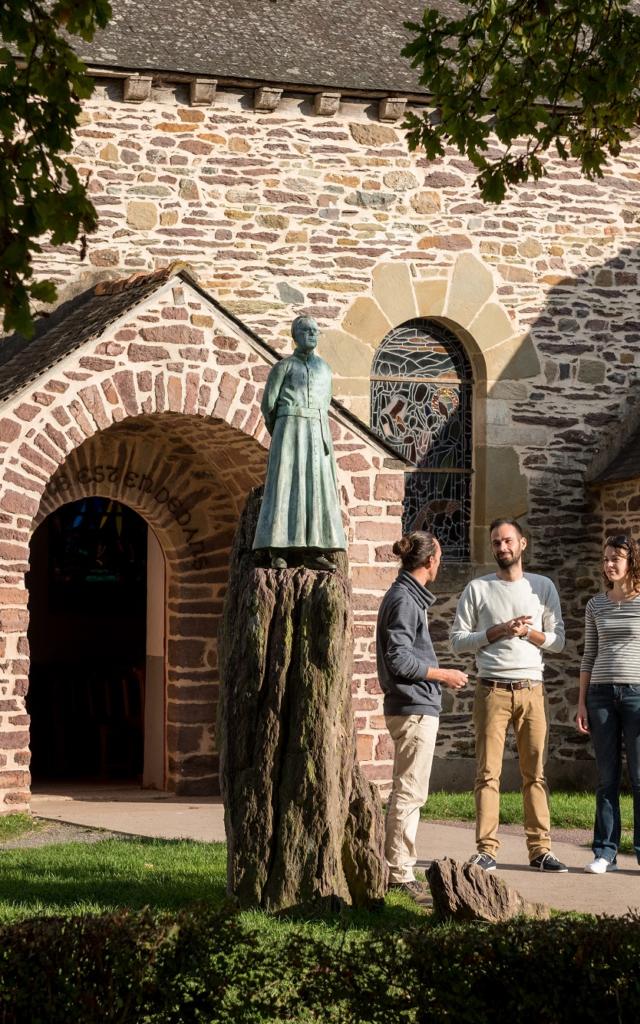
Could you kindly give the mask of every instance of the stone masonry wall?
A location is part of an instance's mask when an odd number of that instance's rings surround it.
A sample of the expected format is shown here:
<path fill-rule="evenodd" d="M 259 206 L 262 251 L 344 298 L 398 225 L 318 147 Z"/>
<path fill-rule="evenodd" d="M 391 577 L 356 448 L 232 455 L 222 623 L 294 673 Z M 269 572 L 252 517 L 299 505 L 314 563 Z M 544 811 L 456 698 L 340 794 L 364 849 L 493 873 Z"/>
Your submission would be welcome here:
<path fill-rule="evenodd" d="M 525 186 L 497 209 L 478 201 L 470 165 L 455 153 L 433 163 L 408 151 L 399 125 L 379 123 L 367 103 L 343 103 L 335 117 L 317 116 L 306 99 L 287 93 L 272 114 L 253 110 L 247 93 L 220 90 L 212 107 L 191 107 L 184 87 L 154 87 L 144 103 L 124 103 L 121 82 L 102 81 L 86 105 L 74 155 L 81 173 L 91 173 L 90 190 L 102 220 L 83 264 L 70 246 L 45 252 L 41 267 L 65 289 L 75 289 L 98 277 L 156 268 L 179 256 L 193 264 L 206 288 L 276 348 L 286 348 L 291 318 L 302 311 L 315 315 L 324 333 L 322 350 L 336 370 L 336 394 L 365 422 L 368 415 L 368 371 L 373 353 L 389 328 L 417 313 L 445 318 L 468 348 L 476 376 L 474 493 L 485 497 L 474 506 L 473 563 L 442 579 L 443 600 L 432 619 L 442 660 L 449 661 L 445 637 L 457 594 L 467 577 L 487 564 L 486 523 L 500 511 L 522 515 L 531 538 L 529 566 L 551 574 L 558 583 L 569 628 L 566 652 L 548 662 L 552 760 L 569 765 L 587 752 L 573 731 L 573 706 L 582 634 L 582 611 L 599 557 L 600 511 L 584 482 L 595 464 L 603 462 L 638 421 L 640 146 L 634 139 L 598 182 L 587 182 L 571 163 L 551 162 L 549 177 Z M 390 495 L 374 494 L 364 471 L 356 488 L 363 524 L 354 540 L 358 679 L 357 706 L 362 757 L 389 756 L 374 669 L 373 627 L 378 587 L 393 575 L 389 553 L 402 495 L 397 478 Z M 441 730 L 442 755 L 468 759 L 472 752 L 468 695 L 451 702 Z M 503 344 L 498 368 L 490 366 L 491 337 Z M 388 568 L 371 568 L 371 559 L 382 561 Z"/>

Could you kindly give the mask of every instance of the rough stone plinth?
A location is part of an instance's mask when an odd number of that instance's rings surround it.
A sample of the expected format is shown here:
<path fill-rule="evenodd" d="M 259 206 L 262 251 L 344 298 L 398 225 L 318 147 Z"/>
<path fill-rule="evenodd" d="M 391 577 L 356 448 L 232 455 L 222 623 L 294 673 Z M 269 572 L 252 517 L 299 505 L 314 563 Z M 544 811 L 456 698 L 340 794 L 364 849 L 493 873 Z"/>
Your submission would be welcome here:
<path fill-rule="evenodd" d="M 331 905 L 341 900 L 360 907 L 382 898 L 387 884 L 383 849 L 383 819 L 379 796 L 357 767 L 351 694 L 352 634 L 350 586 L 343 571 L 333 574 L 300 568 L 277 570 L 255 567 L 251 547 L 261 495 L 253 491 L 240 523 L 231 560 L 231 575 L 220 642 L 222 690 L 220 729 L 221 774 L 228 848 L 228 890 L 243 907 L 262 907 L 270 910 Z M 335 556 L 342 569 L 346 569 L 346 555 Z"/>

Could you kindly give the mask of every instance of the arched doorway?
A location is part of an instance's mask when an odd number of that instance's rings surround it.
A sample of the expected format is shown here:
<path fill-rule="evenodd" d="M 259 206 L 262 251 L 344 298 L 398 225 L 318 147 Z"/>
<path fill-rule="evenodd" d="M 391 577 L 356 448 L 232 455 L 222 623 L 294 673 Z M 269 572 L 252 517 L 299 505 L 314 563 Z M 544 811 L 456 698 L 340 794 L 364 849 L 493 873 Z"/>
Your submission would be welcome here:
<path fill-rule="evenodd" d="M 218 759 L 215 742 L 218 689 L 217 662 L 217 631 L 227 580 L 230 549 L 238 516 L 249 489 L 262 479 L 266 454 L 261 446 L 224 423 L 169 413 L 124 419 L 95 434 L 71 452 L 49 480 L 38 508 L 34 538 L 44 524 L 61 510 L 99 498 L 107 508 L 125 507 L 139 516 L 147 535 L 146 635 L 144 649 L 144 753 L 141 785 L 185 795 L 208 795 L 218 792 Z M 41 775 L 35 753 L 37 723 L 34 716 L 31 741 L 35 782 Z M 31 642 L 30 688 L 37 670 L 38 648 Z M 115 764 L 100 772 L 110 778 L 119 770 Z M 30 620 L 38 612 L 35 606 L 29 609 Z M 30 595 L 35 581 L 29 580 Z"/>
<path fill-rule="evenodd" d="M 91 496 L 62 505 L 42 522 L 32 537 L 29 580 L 29 636 L 31 663 L 28 708 L 31 718 L 32 775 L 36 784 L 59 781 L 144 784 L 164 788 L 164 637 L 162 612 L 164 592 L 163 558 L 156 539 L 143 518 L 125 504 L 105 497 Z"/>

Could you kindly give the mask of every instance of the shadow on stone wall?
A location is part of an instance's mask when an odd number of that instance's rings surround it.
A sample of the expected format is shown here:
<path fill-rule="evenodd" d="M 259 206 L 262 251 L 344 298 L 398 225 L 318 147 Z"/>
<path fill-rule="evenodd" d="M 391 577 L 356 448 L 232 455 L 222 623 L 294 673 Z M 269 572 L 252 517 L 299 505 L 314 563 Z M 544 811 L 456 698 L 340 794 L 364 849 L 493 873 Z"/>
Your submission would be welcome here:
<path fill-rule="evenodd" d="M 487 414 L 489 439 L 493 429 L 518 454 L 520 469 L 527 479 L 528 513 L 523 519 L 530 541 L 528 569 L 550 575 L 559 587 L 568 641 L 563 654 L 548 656 L 546 671 L 550 724 L 548 773 L 551 784 L 591 785 L 594 776 L 590 742 L 577 734 L 574 725 L 586 601 L 601 588 L 600 558 L 605 518 L 608 533 L 619 512 L 619 527 L 625 528 L 630 494 L 616 503 L 616 487 L 607 488 L 607 508 L 604 517 L 599 489 L 592 484 L 640 424 L 640 296 L 637 291 L 640 262 L 639 250 L 624 246 L 616 256 L 591 268 L 575 265 L 571 273 L 551 275 L 553 260 L 541 261 L 540 271 L 546 280 L 554 279 L 543 314 L 532 317 L 528 333 L 539 357 L 541 373 L 534 379 L 510 380 L 510 368 L 488 389 Z M 434 786 L 466 788 L 472 778 L 473 734 L 471 719 L 473 689 L 461 698 L 445 693 L 438 745 L 441 759 L 434 769 Z M 452 664 L 447 638 L 460 588 L 459 572 L 445 572 L 439 586 L 439 600 L 432 618 L 432 630 L 441 663 Z M 517 782 L 514 764 L 505 763 L 505 775 Z M 492 569 L 475 565 L 468 574 L 479 575 Z M 510 736 L 508 757 L 515 758 L 515 745 Z M 491 449 L 493 458 L 501 457 L 498 444 Z M 507 303 L 509 287 L 499 297 Z M 640 480 L 630 486 L 640 493 Z M 626 216 L 640 217 L 640 213 L 631 210 Z"/>

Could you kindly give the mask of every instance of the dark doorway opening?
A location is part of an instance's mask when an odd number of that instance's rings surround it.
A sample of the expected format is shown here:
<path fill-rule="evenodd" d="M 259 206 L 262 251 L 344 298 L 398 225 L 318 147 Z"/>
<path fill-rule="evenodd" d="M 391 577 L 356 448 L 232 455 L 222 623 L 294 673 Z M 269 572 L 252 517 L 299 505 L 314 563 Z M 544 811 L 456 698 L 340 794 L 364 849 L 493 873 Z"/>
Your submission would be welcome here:
<path fill-rule="evenodd" d="M 144 746 L 144 698 L 146 643 L 147 525 L 137 513 L 116 501 L 95 497 L 67 504 L 49 516 L 32 535 L 29 580 L 29 635 L 31 664 L 27 708 L 31 718 L 32 775 L 35 783 L 51 780 L 142 781 Z"/>

